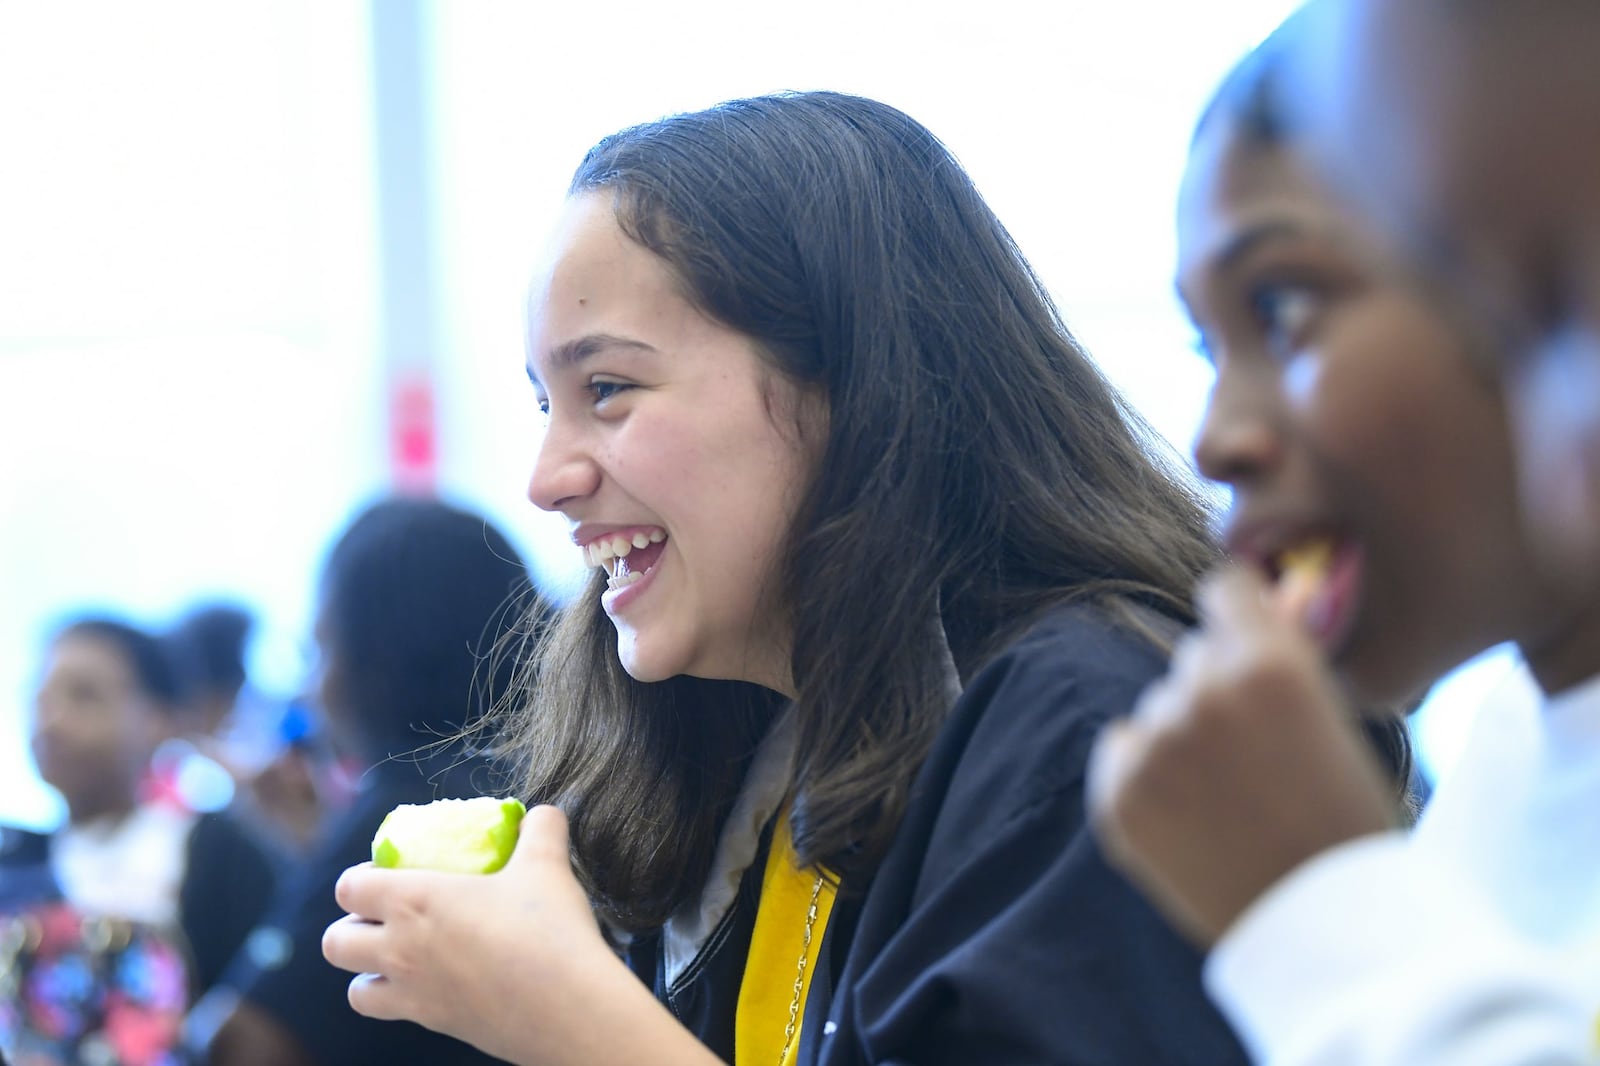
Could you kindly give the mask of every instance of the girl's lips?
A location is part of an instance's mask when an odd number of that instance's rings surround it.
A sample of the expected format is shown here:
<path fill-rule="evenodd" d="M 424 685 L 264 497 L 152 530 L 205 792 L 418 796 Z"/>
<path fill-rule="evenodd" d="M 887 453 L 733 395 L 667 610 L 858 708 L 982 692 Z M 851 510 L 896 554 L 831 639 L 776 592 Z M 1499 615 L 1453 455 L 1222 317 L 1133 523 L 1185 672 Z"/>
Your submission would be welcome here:
<path fill-rule="evenodd" d="M 1330 658 L 1335 657 L 1348 638 L 1358 615 L 1364 572 L 1364 558 L 1361 549 L 1353 543 L 1341 542 L 1335 548 L 1325 574 L 1300 620 L 1309 636 L 1318 643 Z"/>

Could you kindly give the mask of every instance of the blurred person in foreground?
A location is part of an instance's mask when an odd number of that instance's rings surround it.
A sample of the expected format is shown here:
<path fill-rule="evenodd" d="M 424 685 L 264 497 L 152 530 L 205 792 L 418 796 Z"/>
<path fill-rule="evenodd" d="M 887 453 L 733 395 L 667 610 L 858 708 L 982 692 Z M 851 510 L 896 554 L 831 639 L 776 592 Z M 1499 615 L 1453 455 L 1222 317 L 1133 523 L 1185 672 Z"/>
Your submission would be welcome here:
<path fill-rule="evenodd" d="M 1503 378 L 1520 442 L 1524 509 L 1532 531 L 1541 537 L 1558 572 L 1575 580 L 1594 580 L 1600 572 L 1600 5 L 1590 0 L 1345 0 L 1312 4 L 1299 58 L 1298 106 L 1315 129 L 1321 166 L 1335 183 L 1395 236 L 1404 250 L 1497 339 L 1495 365 Z"/>
<path fill-rule="evenodd" d="M 1123 739 L 1099 778 L 1102 820 L 1122 862 L 1176 918 L 1204 938 L 1222 935 L 1226 993 L 1250 1018 L 1268 1062 L 1470 1066 L 1600 1062 L 1600 702 L 1600 637 L 1565 613 L 1545 611 L 1543 638 L 1522 649 L 1545 694 L 1528 749 L 1494 761 L 1494 774 L 1457 772 L 1434 801 L 1476 831 L 1445 850 L 1387 836 L 1382 804 L 1355 750 L 1321 742 L 1332 719 L 1314 690 L 1313 657 L 1292 661 L 1292 639 L 1247 657 L 1232 625 L 1233 649 L 1204 687 L 1189 680 L 1141 709 L 1139 735 Z M 1479 336 L 1472 372 L 1504 390 L 1531 566 L 1520 591 L 1505 594 L 1506 611 L 1531 587 L 1559 587 L 1566 603 L 1600 604 L 1600 143 L 1600 6 L 1586 0 L 1316 1 L 1289 39 L 1280 114 L 1298 125 L 1310 160 L 1419 268 L 1441 303 Z M 1315 334 L 1347 284 L 1318 290 L 1301 276 L 1300 332 Z M 1461 537 L 1495 519 L 1489 503 L 1477 522 L 1461 524 Z M 1240 811 L 1254 809 L 1248 841 L 1237 830 Z M 1413 438 L 1412 448 L 1444 443 L 1447 433 Z M 1320 377 L 1296 371 L 1292 379 L 1309 389 Z M 1181 842 L 1207 840 L 1206 854 Z"/>

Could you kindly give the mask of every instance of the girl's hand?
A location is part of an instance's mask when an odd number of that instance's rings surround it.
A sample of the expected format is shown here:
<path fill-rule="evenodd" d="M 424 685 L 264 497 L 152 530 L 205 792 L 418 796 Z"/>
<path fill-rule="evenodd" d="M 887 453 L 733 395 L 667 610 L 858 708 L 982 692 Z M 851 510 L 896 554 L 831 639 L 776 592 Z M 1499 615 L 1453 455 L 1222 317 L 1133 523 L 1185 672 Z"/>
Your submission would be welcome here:
<path fill-rule="evenodd" d="M 1295 610 L 1273 602 L 1273 590 L 1258 573 L 1234 567 L 1205 582 L 1198 596 L 1203 627 L 1178 645 L 1167 677 L 1148 688 L 1130 716 L 1109 725 L 1098 740 L 1089 765 L 1088 798 L 1095 826 L 1110 858 L 1144 890 L 1178 928 L 1205 946 L 1215 941 L 1248 906 L 1279 879 L 1322 850 L 1396 824 L 1392 792 L 1363 741 L 1315 645 L 1282 616 Z"/>
<path fill-rule="evenodd" d="M 488 875 L 457 875 L 414 870 L 387 870 L 364 864 L 345 871 L 335 888 L 339 904 L 351 913 L 328 928 L 323 940 L 324 955 L 336 966 L 360 974 L 351 983 L 348 1000 L 357 1012 L 382 1020 L 407 1019 L 459 1038 L 509 1062 L 612 1062 L 606 1026 L 642 1027 L 669 1017 L 606 944 L 585 895 L 571 870 L 566 817 L 554 807 L 535 807 L 524 817 L 516 850 L 502 871 Z"/>

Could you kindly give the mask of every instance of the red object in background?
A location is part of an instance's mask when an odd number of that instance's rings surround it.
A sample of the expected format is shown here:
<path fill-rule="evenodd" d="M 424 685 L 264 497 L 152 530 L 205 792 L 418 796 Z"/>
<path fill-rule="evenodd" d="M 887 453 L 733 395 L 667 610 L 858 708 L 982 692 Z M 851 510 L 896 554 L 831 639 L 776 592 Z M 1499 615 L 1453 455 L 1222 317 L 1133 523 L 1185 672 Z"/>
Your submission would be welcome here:
<path fill-rule="evenodd" d="M 390 420 L 390 446 L 391 480 L 398 491 L 431 495 L 435 489 L 437 472 L 437 434 L 433 383 L 428 375 L 418 374 L 397 378 L 391 389 Z"/>

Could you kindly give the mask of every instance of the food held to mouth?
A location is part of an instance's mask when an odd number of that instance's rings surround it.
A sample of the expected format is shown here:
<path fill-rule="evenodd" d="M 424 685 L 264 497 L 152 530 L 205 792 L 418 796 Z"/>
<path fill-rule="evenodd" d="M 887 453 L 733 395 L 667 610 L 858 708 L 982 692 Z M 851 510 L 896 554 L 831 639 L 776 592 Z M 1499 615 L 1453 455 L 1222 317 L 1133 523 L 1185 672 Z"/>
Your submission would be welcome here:
<path fill-rule="evenodd" d="M 1364 554 L 1356 543 L 1341 538 L 1319 537 L 1300 542 L 1278 553 L 1273 562 L 1276 580 L 1271 596 L 1272 610 L 1285 622 L 1295 626 L 1319 644 L 1327 655 L 1337 656 L 1355 626 L 1364 572 Z"/>
<path fill-rule="evenodd" d="M 1333 540 L 1318 538 L 1286 549 L 1278 557 L 1278 580 L 1273 599 L 1282 615 L 1295 621 L 1302 619 L 1328 577 L 1328 572 L 1333 565 Z"/>

